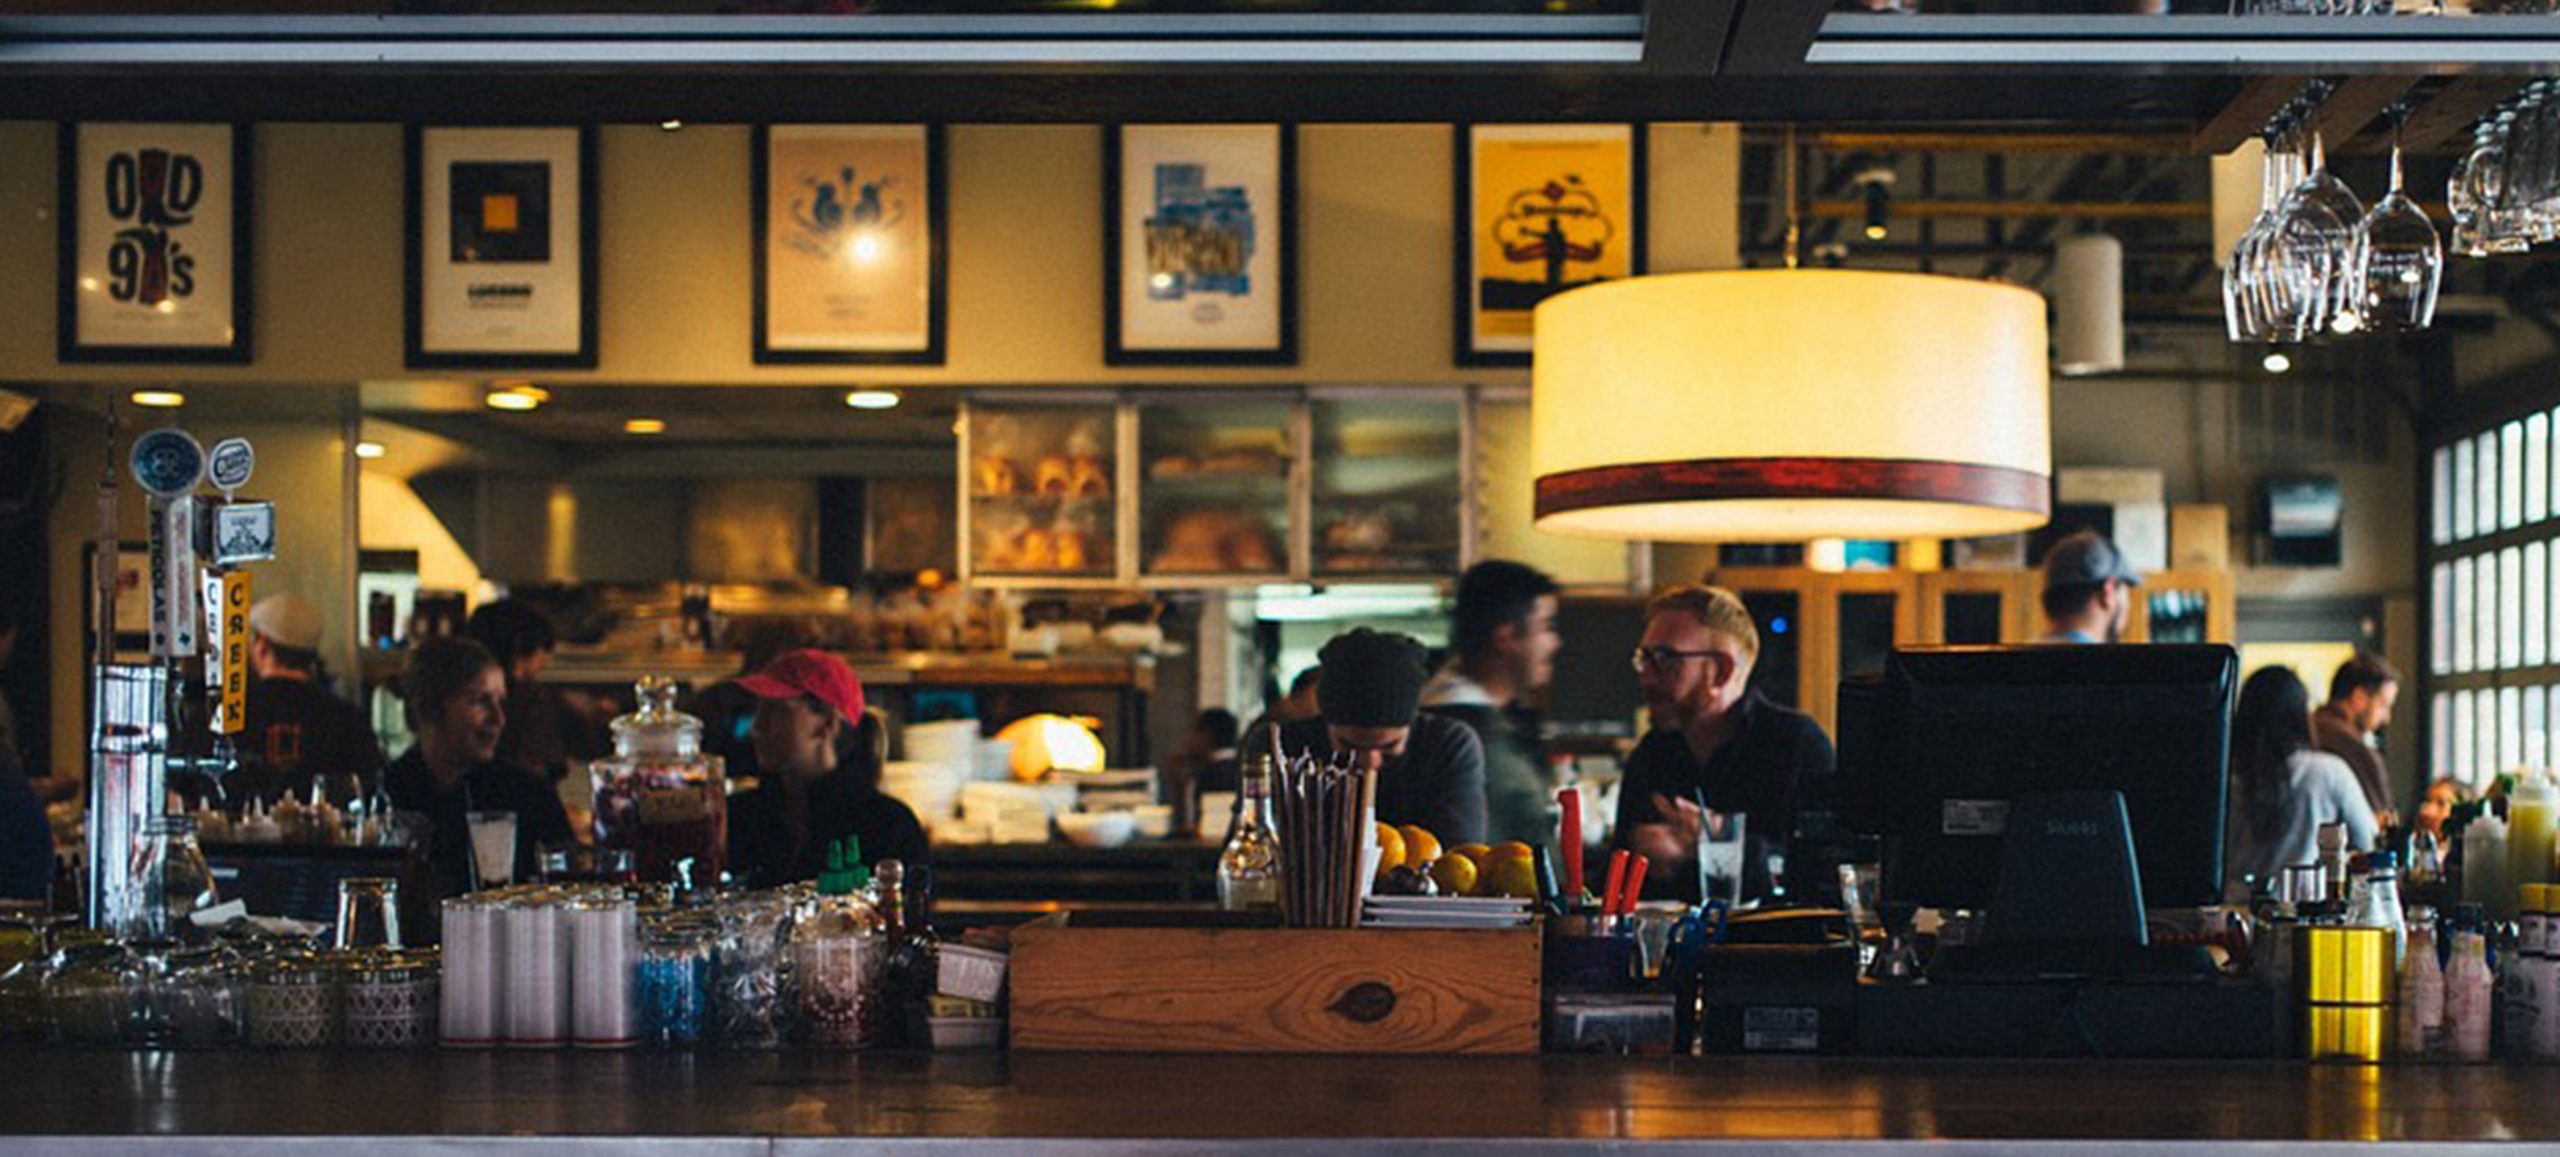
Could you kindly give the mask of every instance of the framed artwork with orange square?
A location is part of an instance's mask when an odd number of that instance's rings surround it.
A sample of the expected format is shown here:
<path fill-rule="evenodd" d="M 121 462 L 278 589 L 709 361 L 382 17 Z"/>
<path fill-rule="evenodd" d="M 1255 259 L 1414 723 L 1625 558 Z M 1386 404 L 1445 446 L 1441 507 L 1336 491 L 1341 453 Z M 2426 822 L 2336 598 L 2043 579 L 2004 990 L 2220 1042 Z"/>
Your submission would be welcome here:
<path fill-rule="evenodd" d="M 407 202 L 406 363 L 413 368 L 592 368 L 596 363 L 595 130 L 591 127 L 410 127 L 407 134 Z"/>
<path fill-rule="evenodd" d="M 1645 180 L 1645 126 L 1638 124 L 1472 125 L 1456 126 L 1455 175 L 1456 268 L 1455 361 L 1462 365 L 1529 364 L 1535 306 L 1549 297 L 1585 285 L 1644 273 L 1643 191 Z"/>

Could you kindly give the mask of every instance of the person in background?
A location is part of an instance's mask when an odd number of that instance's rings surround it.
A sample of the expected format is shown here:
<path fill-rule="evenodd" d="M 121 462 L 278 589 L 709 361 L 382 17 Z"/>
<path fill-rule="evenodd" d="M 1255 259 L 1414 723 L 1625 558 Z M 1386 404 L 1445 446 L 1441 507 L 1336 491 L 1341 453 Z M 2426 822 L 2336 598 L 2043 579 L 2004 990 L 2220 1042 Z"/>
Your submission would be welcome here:
<path fill-rule="evenodd" d="M 2458 805 L 2471 801 L 2472 797 L 2466 786 L 2458 780 L 2447 777 L 2438 779 L 2429 785 L 2413 821 L 2416 828 L 2443 838 L 2445 825 Z"/>
<path fill-rule="evenodd" d="M 1322 665 L 1318 664 L 1304 669 L 1293 678 L 1286 695 L 1272 702 L 1240 732 L 1246 737 L 1266 732 L 1272 725 L 1317 718 L 1321 713 L 1317 695 L 1322 676 Z"/>
<path fill-rule="evenodd" d="M 704 752 L 722 758 L 726 776 L 733 781 L 760 776 L 753 738 L 753 722 L 762 699 L 741 685 L 741 679 L 761 670 L 782 654 L 808 646 L 810 633 L 791 621 L 765 621 L 744 632 L 742 662 L 737 674 L 699 691 L 682 708 L 704 722 Z"/>
<path fill-rule="evenodd" d="M 2120 642 L 2135 591 L 2142 582 L 2112 542 L 2094 531 L 2082 530 L 2059 540 L 2049 549 L 2044 560 L 2041 602 L 2047 630 L 2034 641 L 2047 644 L 2086 644 Z"/>
<path fill-rule="evenodd" d="M 236 742 L 242 769 L 223 785 L 227 803 L 239 804 L 254 796 L 270 804 L 287 794 L 307 799 L 315 779 L 335 803 L 366 797 L 377 787 L 385 758 L 363 712 L 324 689 L 317 677 L 323 623 L 317 607 L 298 595 L 280 592 L 257 601 L 248 612 L 250 681 L 243 729 Z"/>
<path fill-rule="evenodd" d="M 2396 809 L 2388 770 L 2377 747 L 2375 734 L 2388 726 L 2396 701 L 2400 682 L 2397 670 L 2382 656 L 2361 649 L 2337 669 L 2330 682 L 2327 701 L 2311 715 L 2315 746 L 2342 759 L 2355 774 L 2369 807 L 2381 823 L 2389 827 Z"/>
<path fill-rule="evenodd" d="M 43 901 L 50 900 L 55 864 L 52 833 L 43 806 L 11 747 L 0 743 L 0 900 Z"/>
<path fill-rule="evenodd" d="M 2254 672 L 2243 684 L 2233 713 L 2230 747 L 2231 800 L 2226 836 L 2226 863 L 2232 898 L 2245 903 L 2251 880 L 2264 885 L 2286 866 L 2313 862 L 2318 858 L 2317 831 L 2324 823 L 2345 823 L 2351 850 L 2371 850 L 2379 827 L 2354 774 L 2344 761 L 2313 746 L 2307 688 L 2289 667 L 2269 666 Z"/>
<path fill-rule="evenodd" d="M 1783 856 L 1800 814 L 1831 811 L 1836 756 L 1831 742 L 1809 716 L 1771 702 L 1749 683 L 1761 644 L 1757 628 L 1740 598 L 1724 588 L 1692 585 L 1668 589 L 1648 603 L 1644 633 L 1632 659 L 1653 727 L 1627 759 L 1618 803 L 1614 841 L 1651 859 L 1644 893 L 1696 902 L 1704 891 L 1698 845 L 1709 824 L 1738 813 L 1744 819 L 1741 900 L 1763 899 L 1778 891 L 1770 860 Z M 1813 882 L 1830 878 L 1830 866 L 1788 865 L 1789 873 Z"/>
<path fill-rule="evenodd" d="M 506 723 L 506 677 L 497 660 L 482 645 L 462 637 L 439 637 L 417 644 L 402 677 L 407 720 L 417 743 L 386 769 L 383 781 L 393 809 L 421 814 L 429 826 L 427 853 L 438 898 L 471 891 L 477 878 L 467 815 L 476 811 L 506 811 L 516 814 L 515 879 L 532 880 L 540 844 L 574 841 L 575 835 L 559 797 L 547 779 L 499 759 L 498 748 Z"/>
<path fill-rule="evenodd" d="M 927 835 L 908 806 L 878 790 L 881 740 L 865 712 L 862 684 L 841 658 L 815 649 L 784 653 L 753 674 L 737 678 L 737 685 L 759 698 L 751 735 L 762 776 L 758 789 L 731 799 L 727 819 L 729 870 L 738 881 L 759 889 L 814 877 L 824 866 L 828 846 L 847 836 L 859 837 L 864 864 L 898 858 L 913 872 L 928 861 Z M 850 761 L 842 757 L 844 733 L 862 729 L 861 757 Z"/>
<path fill-rule="evenodd" d="M 1319 717 L 1279 725 L 1280 755 L 1311 755 L 1377 771 L 1376 812 L 1381 823 L 1420 825 L 1449 847 L 1484 841 L 1486 826 L 1484 751 L 1475 734 L 1463 725 L 1441 716 L 1419 714 L 1420 693 L 1427 676 L 1425 648 L 1408 636 L 1359 628 L 1335 637 L 1320 650 Z M 1270 731 L 1245 736 L 1245 752 L 1270 751 Z"/>
<path fill-rule="evenodd" d="M 1550 683 L 1560 640 L 1555 624 L 1560 588 L 1547 574 L 1515 562 L 1489 559 L 1469 568 L 1458 580 L 1451 629 L 1454 658 L 1424 686 L 1421 701 L 1424 711 L 1459 721 L 1475 732 L 1484 748 L 1488 842 L 1515 841 L 1540 845 L 1554 838 L 1559 814 L 1539 732 L 1539 720 L 1523 699 Z"/>
<path fill-rule="evenodd" d="M 544 613 L 517 600 L 503 599 L 480 606 L 470 615 L 464 633 L 485 648 L 499 663 L 505 679 L 507 724 L 496 754 L 500 760 L 556 779 L 565 772 L 568 754 L 561 735 L 559 702 L 540 682 L 556 648 L 556 633 Z"/>
<path fill-rule="evenodd" d="M 1199 795 L 1203 792 L 1237 792 L 1241 781 L 1238 748 L 1240 726 L 1234 713 L 1223 708 L 1209 708 L 1198 714 L 1182 749 L 1167 762 L 1175 781 L 1166 785 L 1187 821 L 1196 822 Z"/>

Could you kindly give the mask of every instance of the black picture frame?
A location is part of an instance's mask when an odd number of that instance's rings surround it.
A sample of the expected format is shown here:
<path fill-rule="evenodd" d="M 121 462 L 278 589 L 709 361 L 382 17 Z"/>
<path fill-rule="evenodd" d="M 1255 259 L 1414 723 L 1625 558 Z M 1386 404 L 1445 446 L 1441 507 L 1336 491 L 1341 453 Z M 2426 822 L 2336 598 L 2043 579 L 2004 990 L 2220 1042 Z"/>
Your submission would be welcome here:
<path fill-rule="evenodd" d="M 405 126 L 404 224 L 405 244 L 404 325 L 405 366 L 414 369 L 594 369 L 598 363 L 598 188 L 598 131 L 595 125 L 509 124 L 454 126 L 412 123 Z M 426 133 L 464 132 L 546 130 L 574 133 L 578 172 L 574 200 L 578 207 L 577 253 L 577 334 L 575 348 L 525 351 L 427 348 L 425 270 L 427 237 L 424 149 Z"/>
<path fill-rule="evenodd" d="M 1290 122 L 1249 124 L 1197 125 L 1154 124 L 1105 126 L 1103 157 L 1104 279 L 1104 363 L 1109 366 L 1293 366 L 1299 363 L 1298 302 L 1298 255 L 1297 124 Z M 1268 347 L 1191 347 L 1133 344 L 1128 340 L 1126 312 L 1123 307 L 1124 183 L 1121 175 L 1127 131 L 1210 131 L 1276 128 L 1277 225 L 1280 236 L 1276 247 L 1276 337 Z"/>
<path fill-rule="evenodd" d="M 254 275 L 252 267 L 254 126 L 241 122 L 62 122 L 57 127 L 58 304 L 56 358 L 66 364 L 249 364 L 253 359 Z M 147 128 L 164 126 L 199 131 L 218 127 L 229 134 L 228 158 L 231 235 L 228 241 L 230 308 L 228 341 L 216 343 L 85 342 L 81 337 L 84 196 L 104 193 L 104 183 L 91 187 L 81 166 L 81 137 L 89 127 Z"/>
<path fill-rule="evenodd" d="M 753 128 L 751 152 L 752 359 L 755 364 L 794 365 L 942 365 L 947 357 L 948 282 L 947 177 L 944 127 L 940 124 L 810 125 L 760 123 Z M 771 271 L 771 136 L 776 129 L 835 127 L 915 129 L 922 133 L 925 156 L 927 264 L 927 310 L 925 343 L 914 349 L 862 348 L 776 348 L 773 341 L 769 280 Z"/>
<path fill-rule="evenodd" d="M 1473 192 L 1475 162 L 1474 129 L 1514 127 L 1461 121 L 1452 125 L 1453 180 L 1452 185 L 1452 354 L 1454 364 L 1465 367 L 1518 367 L 1531 365 L 1533 352 L 1482 348 L 1476 341 L 1476 282 L 1472 246 L 1477 230 Z M 1626 277 L 1642 276 L 1648 271 L 1647 247 L 1650 236 L 1647 220 L 1647 145 L 1649 122 L 1591 124 L 1587 125 L 1515 126 L 1554 129 L 1577 128 L 1625 129 L 1629 139 L 1629 180 L 1630 264 Z"/>

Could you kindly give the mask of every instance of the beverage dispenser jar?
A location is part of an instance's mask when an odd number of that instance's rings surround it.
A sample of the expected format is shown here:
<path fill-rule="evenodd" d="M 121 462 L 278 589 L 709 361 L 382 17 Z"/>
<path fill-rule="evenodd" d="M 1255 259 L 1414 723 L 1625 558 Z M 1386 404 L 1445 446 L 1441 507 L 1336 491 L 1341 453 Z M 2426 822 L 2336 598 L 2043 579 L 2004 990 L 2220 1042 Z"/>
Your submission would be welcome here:
<path fill-rule="evenodd" d="M 611 722 L 616 754 L 589 765 L 595 793 L 596 842 L 600 847 L 629 849 L 641 878 L 655 882 L 673 881 L 681 864 L 690 860 L 689 883 L 706 888 L 717 885 L 725 856 L 726 781 L 721 759 L 702 753 L 703 722 L 675 709 L 675 683 L 664 676 L 644 676 L 636 685 L 638 709 Z"/>

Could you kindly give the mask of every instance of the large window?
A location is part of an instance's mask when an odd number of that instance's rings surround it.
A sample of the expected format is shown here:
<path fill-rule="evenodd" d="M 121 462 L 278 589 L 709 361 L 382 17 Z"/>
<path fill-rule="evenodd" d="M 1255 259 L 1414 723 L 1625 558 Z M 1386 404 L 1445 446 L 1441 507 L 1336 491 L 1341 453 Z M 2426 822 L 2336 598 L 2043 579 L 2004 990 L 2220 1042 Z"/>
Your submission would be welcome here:
<path fill-rule="evenodd" d="M 2430 772 L 2478 786 L 2519 765 L 2544 765 L 2560 752 L 2560 610 L 2560 480 L 2552 441 L 2560 411 L 2544 411 L 2500 421 L 2432 448 L 2428 465 L 2429 534 L 2427 671 Z"/>

